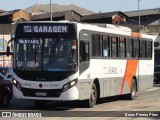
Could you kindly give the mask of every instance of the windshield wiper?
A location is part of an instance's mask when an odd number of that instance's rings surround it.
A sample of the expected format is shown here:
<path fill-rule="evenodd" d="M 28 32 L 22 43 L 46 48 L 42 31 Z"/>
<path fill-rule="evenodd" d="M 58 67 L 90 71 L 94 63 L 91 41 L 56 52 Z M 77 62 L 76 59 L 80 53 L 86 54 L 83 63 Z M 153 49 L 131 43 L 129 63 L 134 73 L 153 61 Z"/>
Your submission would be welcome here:
<path fill-rule="evenodd" d="M 34 49 L 35 57 L 35 64 L 36 62 L 36 54 L 37 56 L 36 51 L 36 44 L 35 46 L 35 51 Z"/>

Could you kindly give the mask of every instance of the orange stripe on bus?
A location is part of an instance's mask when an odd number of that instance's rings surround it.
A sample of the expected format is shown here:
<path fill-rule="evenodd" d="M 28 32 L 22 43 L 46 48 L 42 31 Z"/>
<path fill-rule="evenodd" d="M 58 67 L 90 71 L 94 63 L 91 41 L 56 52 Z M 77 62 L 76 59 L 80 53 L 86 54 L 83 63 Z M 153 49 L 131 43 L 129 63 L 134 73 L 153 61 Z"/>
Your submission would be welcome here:
<path fill-rule="evenodd" d="M 131 36 L 134 37 L 136 37 L 141 38 L 142 36 L 143 35 L 138 33 L 132 32 L 131 31 Z"/>
<path fill-rule="evenodd" d="M 126 68 L 124 76 L 122 81 L 122 85 L 120 90 L 120 94 L 122 94 L 124 86 L 124 84 L 125 80 L 126 80 L 128 87 L 128 89 L 131 89 L 131 82 L 134 75 L 135 77 L 138 65 L 138 60 L 127 60 Z"/>

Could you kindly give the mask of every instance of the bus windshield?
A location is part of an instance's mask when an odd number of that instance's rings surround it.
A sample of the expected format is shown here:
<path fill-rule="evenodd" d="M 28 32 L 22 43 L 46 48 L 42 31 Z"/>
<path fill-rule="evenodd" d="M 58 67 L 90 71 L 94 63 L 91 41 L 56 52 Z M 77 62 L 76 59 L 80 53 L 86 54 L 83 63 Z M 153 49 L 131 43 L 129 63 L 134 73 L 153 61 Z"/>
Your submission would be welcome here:
<path fill-rule="evenodd" d="M 77 67 L 77 43 L 76 39 L 72 38 L 62 38 L 58 37 L 60 38 L 17 38 L 15 47 L 16 45 L 15 53 L 16 51 L 15 62 L 16 64 L 13 66 L 18 70 L 25 70 L 30 71 L 28 70 L 37 71 L 71 71 L 76 69 Z"/>

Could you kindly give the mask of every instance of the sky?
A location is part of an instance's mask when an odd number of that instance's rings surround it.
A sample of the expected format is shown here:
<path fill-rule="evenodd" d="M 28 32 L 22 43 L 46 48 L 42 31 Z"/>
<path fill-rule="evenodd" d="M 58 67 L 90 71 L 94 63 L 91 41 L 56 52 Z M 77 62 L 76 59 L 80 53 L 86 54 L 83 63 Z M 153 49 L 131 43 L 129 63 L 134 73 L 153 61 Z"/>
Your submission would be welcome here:
<path fill-rule="evenodd" d="M 120 11 L 124 12 L 129 11 L 138 10 L 138 0 L 51 0 L 52 2 L 52 4 L 65 4 L 65 5 L 69 4 L 73 4 L 78 6 L 90 10 L 94 12 L 107 12 Z M 38 3 L 45 4 L 49 4 L 50 2 L 50 0 L 0 0 L 0 9 L 3 10 L 8 11 L 18 9 L 25 9 L 29 7 Z M 140 10 L 145 9 L 160 8 L 160 0 L 140 0 L 139 4 L 140 6 Z"/>

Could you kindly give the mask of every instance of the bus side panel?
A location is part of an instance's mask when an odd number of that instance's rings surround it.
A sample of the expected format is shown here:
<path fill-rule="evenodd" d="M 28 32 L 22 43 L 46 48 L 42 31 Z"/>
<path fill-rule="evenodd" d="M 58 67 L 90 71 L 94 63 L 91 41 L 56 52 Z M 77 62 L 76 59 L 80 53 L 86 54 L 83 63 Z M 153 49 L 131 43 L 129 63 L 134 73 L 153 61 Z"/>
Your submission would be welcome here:
<path fill-rule="evenodd" d="M 83 71 L 78 78 L 79 93 L 79 100 L 82 100 L 89 99 L 91 93 L 91 89 L 93 81 L 90 77 L 90 66 L 89 68 Z"/>
<path fill-rule="evenodd" d="M 107 97 L 107 96 L 110 96 L 110 89 L 111 89 L 110 82 L 111 82 L 110 78 L 107 78 L 107 79 L 103 79 L 103 83 L 102 84 L 100 84 L 100 86 L 103 86 L 103 90 L 102 87 L 100 87 L 102 90 L 100 90 L 101 91 L 101 93 L 100 93 L 101 96 L 100 97 Z M 104 92 L 102 93 L 102 91 Z M 100 83 L 101 83 L 101 82 Z M 103 95 L 103 96 L 102 96 Z"/>
<path fill-rule="evenodd" d="M 80 87 L 80 99 L 88 99 L 89 97 L 92 84 L 95 79 L 98 79 L 100 87 L 100 98 L 105 97 L 117 95 L 126 94 L 130 93 L 131 86 L 131 82 L 134 76 L 136 77 L 138 90 L 143 90 L 152 86 L 153 84 L 153 76 L 152 61 L 151 59 L 149 63 L 147 60 L 142 60 L 141 59 L 140 64 L 138 60 L 115 60 L 95 59 L 91 59 L 90 61 L 90 65 L 88 69 L 89 70 L 84 71 L 81 76 L 83 80 L 83 83 L 81 80 Z M 139 67 L 138 65 L 139 63 Z M 138 76 L 139 74 L 139 78 Z"/>
<path fill-rule="evenodd" d="M 120 94 L 128 94 L 130 92 L 130 88 L 129 90 L 128 86 L 126 79 L 124 82 L 124 87 L 122 93 L 120 91 Z M 121 87 L 121 89 L 122 89 L 122 88 Z"/>
<path fill-rule="evenodd" d="M 153 86 L 153 67 L 152 60 L 147 61 L 149 60 L 140 60 L 139 63 L 139 90 L 138 88 L 139 91 L 143 90 L 147 88 L 149 88 Z"/>
<path fill-rule="evenodd" d="M 110 96 L 112 96 L 116 94 L 116 78 L 114 76 L 112 79 L 111 77 L 110 89 L 111 87 L 110 92 Z"/>
<path fill-rule="evenodd" d="M 88 78 L 88 80 L 86 79 L 84 80 L 80 80 L 81 82 L 79 84 L 79 92 L 80 90 L 79 94 L 79 98 L 80 100 L 89 99 L 91 91 L 91 84 L 92 84 Z"/>
<path fill-rule="evenodd" d="M 117 78 L 116 79 L 116 94 L 114 95 L 120 95 L 121 94 L 120 91 L 122 88 L 122 86 L 123 82 L 122 84 L 123 78 L 124 77 L 119 77 Z M 125 79 L 124 84 L 122 95 L 123 94 L 129 93 L 130 89 L 129 91 L 128 85 L 126 81 Z"/>
<path fill-rule="evenodd" d="M 141 91 L 144 90 L 148 88 L 151 88 L 153 85 L 153 75 L 148 76 L 150 75 L 140 75 L 139 78 L 139 89 L 137 90 Z"/>
<path fill-rule="evenodd" d="M 90 64 L 90 75 L 93 80 L 96 79 L 100 80 L 99 81 L 100 89 L 100 95 L 101 99 L 103 97 L 113 96 L 122 94 L 126 94 L 130 92 L 129 86 L 125 79 L 123 81 L 125 73 L 126 65 L 127 60 L 123 60 L 99 59 L 91 59 Z M 95 69 L 96 67 L 96 71 Z M 120 63 L 122 64 L 119 64 Z"/>
<path fill-rule="evenodd" d="M 123 77 L 116 77 L 114 78 L 108 78 L 100 80 L 100 96 L 101 98 L 106 97 L 117 95 L 121 95 L 120 94 L 121 89 L 124 89 L 122 90 L 122 94 L 126 94 L 130 92 L 130 90 L 129 90 L 127 82 L 125 80 L 124 83 L 123 88 L 122 87 L 122 83 Z M 102 81 L 104 82 L 101 82 Z"/>
<path fill-rule="evenodd" d="M 120 95 L 120 90 L 123 89 L 122 95 L 123 94 L 129 93 L 130 89 L 129 91 L 128 86 L 126 81 L 125 79 L 123 87 L 122 84 L 123 77 L 114 77 L 112 78 L 111 79 L 111 85 L 110 96 L 119 95 Z"/>

